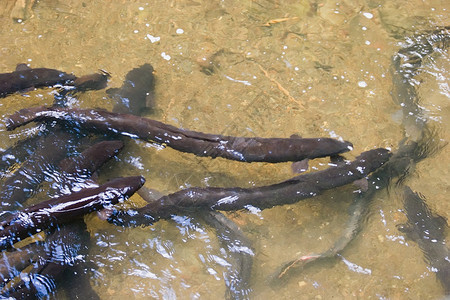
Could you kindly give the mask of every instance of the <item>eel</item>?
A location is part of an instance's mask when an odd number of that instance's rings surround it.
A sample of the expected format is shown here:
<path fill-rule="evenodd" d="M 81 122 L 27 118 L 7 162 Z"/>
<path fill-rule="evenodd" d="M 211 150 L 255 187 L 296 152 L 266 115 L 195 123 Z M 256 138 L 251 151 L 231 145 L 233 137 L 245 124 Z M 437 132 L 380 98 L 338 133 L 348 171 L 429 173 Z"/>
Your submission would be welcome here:
<path fill-rule="evenodd" d="M 8 251 L 3 251 L 0 255 L 1 255 L 0 262 L 0 282 L 5 283 L 17 275 L 26 267 L 32 263 L 38 261 L 40 257 L 44 257 L 45 252 L 40 242 L 36 242 L 25 246 L 21 248 L 10 252 Z"/>
<path fill-rule="evenodd" d="M 214 209 L 221 210 L 236 210 L 255 205 L 259 208 L 266 208 L 278 205 L 293 203 L 298 200 L 315 196 L 325 190 L 349 183 L 364 177 L 384 164 L 390 158 L 390 153 L 385 149 L 374 149 L 361 154 L 355 161 L 317 172 L 298 176 L 284 182 L 269 186 L 249 189 L 235 188 L 189 188 L 157 199 L 158 192 L 148 189 L 141 189 L 139 193 L 149 204 L 134 211 L 114 211 L 108 221 L 119 225 L 148 225 L 161 218 L 168 219 L 174 214 L 191 210 L 195 211 L 201 208 L 208 210 Z M 217 211 L 205 211 L 202 215 L 205 221 L 216 229 L 220 241 L 224 249 L 228 249 L 230 266 L 224 276 L 227 287 L 225 299 L 247 299 L 251 291 L 249 283 L 251 273 L 252 259 L 251 245 L 244 235 L 235 224 Z"/>
<path fill-rule="evenodd" d="M 405 46 L 399 50 L 397 54 L 393 56 L 390 71 L 392 77 L 393 85 L 392 97 L 395 103 L 401 106 L 403 116 L 402 123 L 405 130 L 405 134 L 413 140 L 417 141 L 421 138 L 421 134 L 426 126 L 426 119 L 423 115 L 422 111 L 416 91 L 416 86 L 418 83 L 414 81 L 414 76 L 418 74 L 424 58 L 434 53 L 436 49 L 446 49 L 450 44 L 450 27 L 446 27 L 432 32 L 407 38 Z"/>
<path fill-rule="evenodd" d="M 362 221 L 368 214 L 370 203 L 373 198 L 379 191 L 388 187 L 392 178 L 404 176 L 410 169 L 415 162 L 422 160 L 424 157 L 418 155 L 420 146 L 415 142 L 403 146 L 396 152 L 392 156 L 382 167 L 369 176 L 368 181 L 368 187 L 366 191 L 355 195 L 352 203 L 349 208 L 349 217 L 339 238 L 333 244 L 330 248 L 320 253 L 313 253 L 294 258 L 291 261 L 285 262 L 273 273 L 269 279 L 270 283 L 274 286 L 284 283 L 280 280 L 285 280 L 288 276 L 292 277 L 299 274 L 306 269 L 311 267 L 323 261 L 331 263 L 335 263 L 341 254 L 355 238 L 362 229 L 364 222 Z"/>
<path fill-rule="evenodd" d="M 297 176 L 284 182 L 272 185 L 253 188 L 222 188 L 218 187 L 198 188 L 188 188 L 162 197 L 131 213 L 127 212 L 116 211 L 110 216 L 109 221 L 116 224 L 127 225 L 147 225 L 162 218 L 166 219 L 176 213 L 193 209 L 203 208 L 209 210 L 240 210 L 252 205 L 261 209 L 270 208 L 277 205 L 291 204 L 300 200 L 316 196 L 326 190 L 345 185 L 366 176 L 383 165 L 390 158 L 391 154 L 388 150 L 380 148 L 364 152 L 353 161 L 343 165 L 333 167 L 320 171 Z"/>
<path fill-rule="evenodd" d="M 81 177 L 87 178 L 96 170 L 119 151 L 123 146 L 122 141 L 107 141 L 101 142 L 89 148 L 75 158 L 71 158 L 63 159 L 76 139 L 70 134 L 61 130 L 56 130 L 39 139 L 36 144 L 37 149 L 21 166 L 18 170 L 5 180 L 0 186 L 0 199 L 2 199 L 0 206 L 3 210 L 2 215 L 6 214 L 22 206 L 24 202 L 36 192 L 39 186 L 51 169 L 53 173 L 57 173 L 59 163 L 61 175 L 58 179 L 60 183 L 64 183 L 67 187 L 67 180 L 72 176 L 72 180 L 79 181 Z"/>
<path fill-rule="evenodd" d="M 37 141 L 37 149 L 11 176 L 6 178 L 0 186 L 0 197 L 1 201 L 0 206 L 3 215 L 15 210 L 23 205 L 23 203 L 35 193 L 37 192 L 39 186 L 44 180 L 47 172 L 58 164 L 67 154 L 69 149 L 74 144 L 74 139 L 72 135 L 65 131 L 58 129 L 47 133 Z"/>
<path fill-rule="evenodd" d="M 0 153 L 0 172 L 1 178 L 5 176 L 13 166 L 23 163 L 26 159 L 36 151 L 38 142 L 42 137 L 41 132 L 36 135 L 30 136 L 24 139 L 18 141 L 14 144 Z"/>
<path fill-rule="evenodd" d="M 369 177 L 369 185 L 368 190 L 355 196 L 349 210 L 350 216 L 341 235 L 330 248 L 321 253 L 314 253 L 302 256 L 285 263 L 278 269 L 270 279 L 272 284 L 279 284 L 281 279 L 285 280 L 287 275 L 299 274 L 306 268 L 312 266 L 321 261 L 330 261 L 335 262 L 341 252 L 345 250 L 362 229 L 363 219 L 367 217 L 371 200 L 381 190 L 388 187 L 394 178 L 398 178 L 398 182 L 402 182 L 409 174 L 416 164 L 439 150 L 442 146 L 437 143 L 436 133 L 427 124 L 423 116 L 415 88 L 411 81 L 413 76 L 417 74 L 424 58 L 434 52 L 435 48 L 447 48 L 450 40 L 449 32 L 450 26 L 427 34 L 409 38 L 407 45 L 398 51 L 392 58 L 391 73 L 393 80 L 393 88 L 392 97 L 394 101 L 402 107 L 403 115 L 403 125 L 405 129 L 405 135 L 409 138 L 409 142 L 401 141 L 398 149 L 384 166 Z"/>
<path fill-rule="evenodd" d="M 227 289 L 225 295 L 225 299 L 250 299 L 249 296 L 251 292 L 250 281 L 254 255 L 251 243 L 248 239 L 236 224 L 221 213 L 216 211 L 208 211 L 201 214 L 202 217 L 205 222 L 216 230 L 216 234 L 218 238 L 222 248 L 226 251 L 227 255 L 226 259 L 229 264 L 225 273 L 224 278 Z"/>
<path fill-rule="evenodd" d="M 90 146 L 78 155 L 64 159 L 59 163 L 59 173 L 55 180 L 58 192 L 58 194 L 69 194 L 80 189 L 99 168 L 109 160 L 120 152 L 124 145 L 122 141 L 116 140 L 110 141 L 102 141 Z"/>
<path fill-rule="evenodd" d="M 84 91 L 94 89 L 101 89 L 106 87 L 106 83 L 109 76 L 106 72 L 91 74 L 79 77 L 55 69 L 43 68 L 30 68 L 25 64 L 18 64 L 15 71 L 8 73 L 0 73 L 0 99 L 16 92 L 24 91 L 30 89 L 45 87 L 49 87 L 57 85 L 69 85 L 80 91 Z"/>
<path fill-rule="evenodd" d="M 219 241 L 226 254 L 226 260 L 228 264 L 224 276 L 226 287 L 225 299 L 248 299 L 251 292 L 250 281 L 254 255 L 251 242 L 234 222 L 218 211 L 201 211 L 194 216 L 200 216 L 207 224 L 215 229 Z M 144 186 L 137 192 L 146 202 L 151 203 L 156 201 L 163 195 L 158 191 L 147 188 Z"/>
<path fill-rule="evenodd" d="M 117 140 L 113 140 L 111 141 L 102 141 L 90 146 L 86 149 L 76 156 L 67 158 L 61 161 L 59 165 L 61 172 L 68 174 L 72 177 L 73 176 L 78 176 L 86 178 L 89 177 L 107 161 L 116 155 L 121 151 L 124 146 L 124 142 Z"/>
<path fill-rule="evenodd" d="M 41 261 L 35 264 L 32 270 L 26 274 L 20 276 L 22 280 L 10 287 L 9 289 L 2 292 L 2 296 L 11 297 L 18 299 L 31 298 L 39 298 L 48 297 L 55 294 L 57 288 L 62 287 L 67 288 L 70 284 L 65 281 L 70 273 L 75 271 L 79 272 L 77 281 L 79 299 L 99 299 L 98 295 L 91 288 L 90 283 L 81 265 L 84 264 L 84 259 L 87 252 L 87 246 L 89 242 L 89 234 L 86 229 L 86 225 L 82 222 L 78 222 L 69 224 L 60 228 L 47 238 L 44 246 L 45 252 Z"/>
<path fill-rule="evenodd" d="M 69 74 L 58 70 L 45 68 L 36 68 L 32 69 L 23 64 L 18 64 L 16 70 L 10 73 L 0 73 L 0 98 L 5 97 L 10 94 L 32 88 L 36 88 L 49 86 L 53 86 L 59 84 L 64 85 L 74 81 L 77 77 L 75 75 Z"/>
<path fill-rule="evenodd" d="M 45 229 L 52 228 L 60 224 L 68 223 L 81 218 L 86 214 L 106 207 L 115 204 L 124 199 L 128 198 L 144 184 L 145 180 L 142 176 L 134 176 L 136 177 L 115 178 L 96 188 L 84 189 L 78 192 L 45 201 L 30 207 L 24 209 L 0 223 L 0 249 L 6 249 L 11 248 L 12 244 Z"/>
<path fill-rule="evenodd" d="M 268 162 L 273 163 L 302 160 L 335 155 L 352 150 L 352 144 L 346 141 L 342 142 L 331 138 L 283 138 L 237 137 L 209 134 L 181 129 L 153 120 L 129 114 L 122 114 L 99 110 L 87 109 L 76 109 L 33 107 L 31 108 L 23 109 L 8 117 L 5 121 L 8 130 L 12 130 L 18 127 L 34 121 L 60 121 L 84 128 L 102 132 L 107 132 L 135 137 L 145 140 L 166 145 L 178 151 L 192 153 L 198 156 L 220 157 L 243 162 Z"/>
<path fill-rule="evenodd" d="M 120 88 L 111 88 L 106 91 L 110 98 L 114 99 L 116 102 L 112 112 L 135 114 L 133 115 L 141 115 L 148 111 L 150 111 L 155 107 L 154 98 L 155 81 L 153 73 L 155 69 L 148 63 L 136 68 L 135 68 L 128 72 L 122 85 Z"/>
<path fill-rule="evenodd" d="M 92 90 L 99 90 L 105 88 L 107 85 L 107 81 L 110 76 L 110 74 L 103 70 L 100 70 L 101 73 L 96 73 L 85 75 L 82 76 L 77 78 L 73 81 L 73 85 L 76 90 L 82 92 Z"/>
<path fill-rule="evenodd" d="M 427 205 L 424 197 L 412 191 L 409 187 L 404 186 L 404 206 L 407 218 L 407 223 L 397 227 L 401 232 L 405 233 L 407 237 L 417 243 L 424 254 L 425 258 L 431 269 L 435 273 L 437 278 L 441 283 L 444 289 L 446 295 L 450 295 L 450 252 L 445 241 L 446 236 L 445 231 L 448 227 L 446 220 L 442 216 L 434 214 Z"/>

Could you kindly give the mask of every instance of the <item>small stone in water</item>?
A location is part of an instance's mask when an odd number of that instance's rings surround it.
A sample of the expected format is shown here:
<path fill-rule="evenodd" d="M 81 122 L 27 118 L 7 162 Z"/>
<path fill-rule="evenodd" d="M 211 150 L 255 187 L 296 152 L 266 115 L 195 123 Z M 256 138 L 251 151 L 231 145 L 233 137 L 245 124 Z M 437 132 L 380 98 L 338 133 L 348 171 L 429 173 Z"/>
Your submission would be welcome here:
<path fill-rule="evenodd" d="M 364 81 L 359 81 L 358 84 L 359 87 L 363 88 L 367 87 L 367 83 Z"/>

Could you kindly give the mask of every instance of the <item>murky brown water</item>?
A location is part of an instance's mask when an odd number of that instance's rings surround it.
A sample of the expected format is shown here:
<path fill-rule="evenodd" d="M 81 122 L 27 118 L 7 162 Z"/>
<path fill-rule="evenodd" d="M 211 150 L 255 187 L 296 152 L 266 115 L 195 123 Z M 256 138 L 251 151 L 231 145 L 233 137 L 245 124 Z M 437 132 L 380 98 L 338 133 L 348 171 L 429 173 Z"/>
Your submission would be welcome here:
<path fill-rule="evenodd" d="M 349 160 L 365 150 L 380 147 L 396 148 L 403 136 L 403 128 L 397 117 L 399 108 L 393 102 L 390 94 L 392 83 L 389 71 L 391 59 L 406 36 L 449 24 L 449 5 L 448 1 L 275 1 L 114 1 L 42 0 L 37 2 L 20 23 L 12 20 L 7 0 L 2 6 L 1 27 L 0 72 L 11 72 L 18 63 L 28 62 L 32 67 L 53 68 L 81 75 L 103 69 L 113 74 L 108 86 L 119 87 L 129 69 L 150 62 L 156 71 L 156 112 L 149 117 L 180 127 L 206 132 L 240 136 L 285 137 L 296 134 L 306 137 L 329 136 L 352 141 L 355 150 L 345 155 Z M 334 265 L 311 268 L 277 288 L 269 287 L 265 279 L 284 262 L 298 256 L 326 250 L 338 236 L 348 216 L 347 208 L 352 198 L 351 186 L 300 203 L 266 210 L 259 213 L 241 212 L 228 214 L 252 241 L 255 253 L 251 284 L 253 299 L 345 299 L 349 298 L 434 299 L 442 296 L 443 291 L 433 272 L 429 270 L 417 245 L 406 240 L 395 226 L 405 221 L 400 194 L 394 189 L 380 192 L 372 202 L 370 217 L 362 232 L 343 254 L 343 260 Z M 194 218 L 189 221 L 161 221 L 150 227 L 125 229 L 111 225 L 91 215 L 87 220 L 93 243 L 89 256 L 98 266 L 91 283 L 102 299 L 148 298 L 169 299 L 210 299 L 223 297 L 225 290 L 223 276 L 224 268 L 217 257 L 223 257 L 213 230 Z M 200 158 L 168 149 L 158 150 L 142 142 L 130 141 L 117 160 L 102 169 L 101 178 L 141 174 L 147 178 L 146 186 L 168 193 L 190 186 L 256 186 L 274 183 L 292 177 L 289 164 L 241 163 L 218 159 Z M 428 118 L 440 129 L 441 140 L 450 141 L 449 62 L 448 52 L 427 60 L 419 79 L 423 81 L 419 93 Z M 441 152 L 419 164 L 406 183 L 425 196 L 431 209 L 446 218 L 450 217 L 449 180 L 450 149 L 446 147 Z M 53 103 L 51 90 L 38 90 L 22 95 L 16 94 L 0 100 L 0 115 L 4 117 L 23 107 Z M 111 109 L 113 104 L 103 91 L 84 93 L 73 106 Z M 0 147 L 6 148 L 25 135 L 25 128 L 6 133 L 2 125 Z M 310 162 L 311 169 L 324 167 L 326 159 Z M 132 196 L 135 205 L 144 205 L 139 196 Z"/>

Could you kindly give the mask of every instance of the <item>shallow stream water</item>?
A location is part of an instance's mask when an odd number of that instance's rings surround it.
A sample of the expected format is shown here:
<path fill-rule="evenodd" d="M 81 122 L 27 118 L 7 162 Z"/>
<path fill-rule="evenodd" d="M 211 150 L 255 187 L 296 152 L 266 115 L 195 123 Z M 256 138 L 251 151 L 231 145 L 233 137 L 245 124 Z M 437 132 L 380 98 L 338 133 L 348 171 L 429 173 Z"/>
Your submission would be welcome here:
<path fill-rule="evenodd" d="M 237 136 L 286 137 L 296 134 L 305 137 L 331 137 L 351 141 L 355 148 L 344 156 L 350 160 L 368 149 L 386 147 L 395 150 L 404 136 L 400 107 L 392 100 L 391 58 L 399 50 L 407 36 L 450 24 L 449 1 L 424 1 L 334 1 L 250 0 L 232 1 L 39 0 L 25 10 L 24 19 L 11 18 L 12 0 L 3 0 L 0 10 L 0 73 L 12 72 L 18 63 L 26 63 L 33 67 L 46 67 L 82 75 L 102 69 L 110 73 L 109 87 L 120 87 L 127 71 L 149 62 L 156 71 L 156 107 L 149 117 L 175 126 L 203 132 Z M 270 286 L 266 279 L 283 263 L 296 257 L 327 250 L 339 236 L 348 217 L 348 208 L 357 187 L 347 186 L 298 203 L 261 211 L 242 211 L 225 214 L 239 226 L 252 242 L 255 253 L 251 281 L 251 299 L 434 299 L 442 297 L 443 290 L 418 247 L 397 230 L 397 225 L 406 222 L 400 191 L 394 187 L 379 192 L 371 204 L 370 213 L 360 233 L 336 264 L 316 266 L 288 279 L 280 286 Z M 90 283 L 102 299 L 218 299 L 225 294 L 224 272 L 226 260 L 212 228 L 194 218 L 181 216 L 146 227 L 124 228 L 112 225 L 92 214 L 86 218 L 92 242 L 87 259 L 96 266 Z M 122 153 L 100 170 L 100 179 L 140 174 L 146 177 L 146 186 L 167 193 L 194 186 L 248 187 L 272 184 L 293 177 L 290 164 L 242 163 L 220 159 L 202 158 L 130 139 Z M 443 143 L 450 141 L 450 60 L 447 52 L 441 52 L 426 60 L 417 79 L 421 82 L 418 93 L 428 121 L 437 129 Z M 450 215 L 449 182 L 450 149 L 448 145 L 435 155 L 419 163 L 406 182 L 414 190 L 423 194 L 434 212 L 448 219 Z M 53 89 L 41 89 L 0 99 L 0 115 L 2 119 L 21 108 L 53 103 Z M 104 90 L 83 93 L 71 102 L 72 107 L 112 109 L 113 103 Z M 5 149 L 26 136 L 35 125 L 7 132 L 2 124 L 0 128 L 0 148 Z M 327 168 L 328 159 L 310 160 L 309 171 Z M 130 199 L 131 206 L 142 206 L 145 202 L 137 194 Z"/>

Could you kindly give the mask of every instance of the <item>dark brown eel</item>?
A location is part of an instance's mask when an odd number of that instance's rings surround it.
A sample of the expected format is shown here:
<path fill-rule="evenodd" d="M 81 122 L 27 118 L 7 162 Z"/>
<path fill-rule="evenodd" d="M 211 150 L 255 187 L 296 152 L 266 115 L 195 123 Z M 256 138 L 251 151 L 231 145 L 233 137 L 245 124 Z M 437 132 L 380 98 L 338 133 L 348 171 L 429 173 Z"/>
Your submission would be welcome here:
<path fill-rule="evenodd" d="M 54 227 L 59 224 L 68 223 L 80 218 L 90 212 L 102 209 L 107 206 L 118 203 L 119 201 L 132 195 L 144 184 L 145 180 L 142 176 L 137 176 L 133 177 L 116 178 L 96 188 L 84 189 L 78 192 L 45 201 L 30 207 L 26 208 L 4 221 L 0 223 L 0 249 L 6 249 L 11 247 L 13 243 L 46 229 Z"/>
<path fill-rule="evenodd" d="M 2 285 L 19 274 L 22 270 L 40 257 L 46 255 L 41 243 L 33 243 L 16 250 L 10 252 L 6 251 L 1 252 L 0 265 L 0 281 Z"/>
<path fill-rule="evenodd" d="M 70 295 L 69 299 L 100 299 L 90 285 L 90 281 L 88 276 L 83 268 L 85 261 L 89 243 L 89 233 L 87 232 L 86 225 L 82 221 L 69 224 L 60 228 L 55 232 L 46 238 L 44 249 L 45 253 L 40 252 L 41 258 L 33 263 L 33 268 L 26 274 L 21 274 L 19 282 L 12 282 L 12 285 L 2 291 L 1 297 L 11 297 L 17 299 L 40 299 L 47 298 L 52 296 L 57 298 L 56 288 L 64 288 Z M 77 290 L 74 294 L 70 285 L 77 284 Z M 75 281 L 73 277 L 73 272 L 77 273 Z"/>
<path fill-rule="evenodd" d="M 118 140 L 113 140 L 111 141 L 102 141 L 88 147 L 77 156 L 69 157 L 61 161 L 59 165 L 61 176 L 60 181 L 66 185 L 76 185 L 75 183 L 81 180 L 90 178 L 95 171 L 96 171 L 109 160 L 120 152 L 124 146 L 123 142 Z"/>
<path fill-rule="evenodd" d="M 24 202 L 38 191 L 41 184 L 44 180 L 47 173 L 61 161 L 67 154 L 70 148 L 76 140 L 71 134 L 58 128 L 39 138 L 36 151 L 28 157 L 28 159 L 10 176 L 5 179 L 0 185 L 0 200 L 1 216 L 22 207 Z"/>
<path fill-rule="evenodd" d="M 148 225 L 160 219 L 166 219 L 173 215 L 190 209 L 195 210 L 199 208 L 210 210 L 222 210 L 227 211 L 245 209 L 248 205 L 263 209 L 279 205 L 291 204 L 303 199 L 314 197 L 327 190 L 344 185 L 365 177 L 389 160 L 391 154 L 387 149 L 379 148 L 364 152 L 353 161 L 343 165 L 333 167 L 320 171 L 298 176 L 286 181 L 272 185 L 253 188 L 221 188 L 217 187 L 201 188 L 188 188 L 163 197 L 139 209 L 131 214 L 127 212 L 116 212 L 111 216 L 110 221 L 117 224 L 126 225 Z"/>
<path fill-rule="evenodd" d="M 16 92 L 32 88 L 36 88 L 48 86 L 52 86 L 58 84 L 64 84 L 72 82 L 76 79 L 76 75 L 68 74 L 59 70 L 44 68 L 38 68 L 32 69 L 24 67 L 20 68 L 18 66 L 17 70 L 10 73 L 0 73 L 0 98 Z"/>
<path fill-rule="evenodd" d="M 0 73 L 0 99 L 14 93 L 34 88 L 47 87 L 58 85 L 70 85 L 78 90 L 82 91 L 105 88 L 109 74 L 104 72 L 85 75 L 80 77 L 54 69 L 44 68 L 30 68 L 24 64 L 19 64 L 14 72 L 6 73 Z"/>
<path fill-rule="evenodd" d="M 100 131 L 126 135 L 166 145 L 178 151 L 192 153 L 198 156 L 208 156 L 214 158 L 218 157 L 245 162 L 267 162 L 274 163 L 316 158 L 334 155 L 352 150 L 352 144 L 346 141 L 342 142 L 331 138 L 264 138 L 256 137 L 252 138 L 217 135 L 204 133 L 182 129 L 150 119 L 128 114 L 122 114 L 99 110 L 87 109 L 75 109 L 35 107 L 20 110 L 6 119 L 7 129 L 10 130 L 34 121 L 61 121 L 85 128 Z"/>

